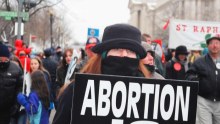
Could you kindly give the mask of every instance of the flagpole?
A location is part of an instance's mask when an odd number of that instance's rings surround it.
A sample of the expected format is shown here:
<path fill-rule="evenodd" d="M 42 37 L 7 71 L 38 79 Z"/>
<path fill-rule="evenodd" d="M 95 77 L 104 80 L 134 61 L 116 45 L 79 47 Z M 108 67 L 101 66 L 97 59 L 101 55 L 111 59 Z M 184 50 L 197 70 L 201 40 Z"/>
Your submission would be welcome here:
<path fill-rule="evenodd" d="M 29 47 L 31 45 L 32 39 L 32 35 L 30 33 L 29 38 Z"/>

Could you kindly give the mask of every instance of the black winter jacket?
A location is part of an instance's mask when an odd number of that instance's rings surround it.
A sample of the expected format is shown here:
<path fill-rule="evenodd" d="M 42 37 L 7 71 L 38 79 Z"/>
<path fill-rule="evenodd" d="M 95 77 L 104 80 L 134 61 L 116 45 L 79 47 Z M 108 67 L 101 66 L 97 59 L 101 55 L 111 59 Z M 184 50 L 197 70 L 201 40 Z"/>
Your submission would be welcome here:
<path fill-rule="evenodd" d="M 203 97 L 212 101 L 220 101 L 220 69 L 217 68 L 216 65 L 209 54 L 208 54 L 204 56 L 199 58 L 195 61 L 187 72 L 187 77 L 186 75 L 187 80 L 198 80 L 199 82 L 199 95 Z"/>
<path fill-rule="evenodd" d="M 187 70 L 185 68 L 186 65 L 188 69 L 189 65 L 188 63 L 181 63 L 175 59 L 176 60 L 172 59 L 166 63 L 166 66 L 165 70 L 166 68 L 165 72 L 166 70 L 165 78 L 168 79 L 184 80 L 185 80 L 186 72 Z M 181 67 L 182 68 L 178 71 L 174 69 L 174 65 L 175 63 L 179 63 Z"/>
<path fill-rule="evenodd" d="M 22 76 L 22 71 L 15 63 L 11 62 L 10 63 L 8 68 L 4 70 L 0 69 L 0 115 L 10 111 L 10 112 L 14 111 L 13 112 L 16 110 L 11 110 L 16 108 L 18 109 L 16 100 L 18 92 L 21 92 L 22 88 L 22 81 L 23 83 Z M 14 113 L 9 113 L 12 114 Z"/>

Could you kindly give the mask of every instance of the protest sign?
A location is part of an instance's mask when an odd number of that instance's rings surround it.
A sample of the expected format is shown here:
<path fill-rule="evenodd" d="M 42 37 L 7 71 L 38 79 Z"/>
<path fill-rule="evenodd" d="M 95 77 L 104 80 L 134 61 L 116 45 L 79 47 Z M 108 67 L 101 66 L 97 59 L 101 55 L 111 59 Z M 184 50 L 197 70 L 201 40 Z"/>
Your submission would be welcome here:
<path fill-rule="evenodd" d="M 171 80 L 160 80 L 141 78 L 130 77 L 120 76 L 98 75 L 86 74 L 76 74 L 72 115 L 72 124 L 89 124 L 87 123 L 96 124 L 195 124 L 196 114 L 197 95 L 198 89 L 198 83 L 194 82 Z"/>
<path fill-rule="evenodd" d="M 202 50 L 206 45 L 206 39 L 211 37 L 212 36 L 220 36 L 220 22 L 201 21 L 193 21 L 185 20 L 171 19 L 169 27 L 169 40 L 168 47 L 172 49 L 174 49 L 178 46 L 180 45 L 184 45 L 190 50 Z"/>

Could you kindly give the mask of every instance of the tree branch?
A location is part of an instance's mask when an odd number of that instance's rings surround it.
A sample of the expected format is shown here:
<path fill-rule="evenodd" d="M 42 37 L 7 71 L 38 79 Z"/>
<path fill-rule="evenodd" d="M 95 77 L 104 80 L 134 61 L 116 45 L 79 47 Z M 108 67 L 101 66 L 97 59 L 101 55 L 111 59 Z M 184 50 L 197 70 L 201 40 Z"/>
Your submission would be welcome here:
<path fill-rule="evenodd" d="M 60 3 L 61 2 L 63 1 L 61 0 L 59 1 L 58 2 L 51 5 L 46 5 L 36 9 L 34 12 L 30 14 L 30 18 L 32 16 L 42 9 L 51 7 L 56 5 Z M 42 0 L 40 0 L 38 4 L 38 5 L 42 2 L 44 1 Z"/>

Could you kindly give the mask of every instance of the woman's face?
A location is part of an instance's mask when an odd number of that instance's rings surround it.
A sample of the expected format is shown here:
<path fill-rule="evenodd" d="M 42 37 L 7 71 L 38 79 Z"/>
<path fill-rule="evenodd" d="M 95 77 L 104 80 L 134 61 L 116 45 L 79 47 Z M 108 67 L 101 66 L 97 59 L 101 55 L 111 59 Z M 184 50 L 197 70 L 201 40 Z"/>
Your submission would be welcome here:
<path fill-rule="evenodd" d="M 38 61 L 35 59 L 31 59 L 31 63 L 30 67 L 32 71 L 33 72 L 39 69 L 40 66 Z"/>
<path fill-rule="evenodd" d="M 107 56 L 111 56 L 126 57 L 133 58 L 137 58 L 137 57 L 136 53 L 130 50 L 126 49 L 113 49 L 109 50 L 109 52 L 107 54 Z"/>
<path fill-rule="evenodd" d="M 151 53 L 149 52 L 147 52 L 147 56 L 143 59 L 141 60 L 144 64 L 153 65 L 154 65 L 154 59 Z"/>
<path fill-rule="evenodd" d="M 69 50 L 68 52 L 67 50 L 65 59 L 67 64 L 69 65 L 71 61 L 72 57 L 72 54 Z"/>

